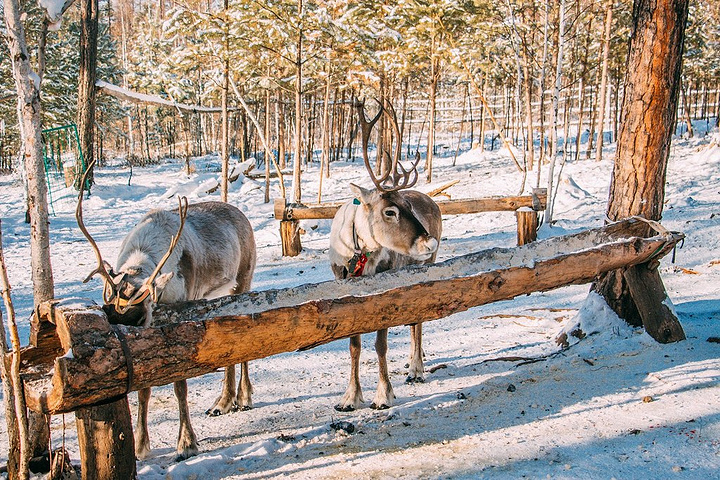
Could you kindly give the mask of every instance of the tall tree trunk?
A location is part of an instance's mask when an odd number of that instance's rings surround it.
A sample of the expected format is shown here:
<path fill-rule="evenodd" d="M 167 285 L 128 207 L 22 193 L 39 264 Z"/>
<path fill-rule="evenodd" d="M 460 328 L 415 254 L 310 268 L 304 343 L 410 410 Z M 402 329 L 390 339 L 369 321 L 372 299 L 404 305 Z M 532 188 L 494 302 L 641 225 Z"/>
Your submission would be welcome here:
<path fill-rule="evenodd" d="M 283 100 L 282 91 L 278 88 L 277 93 L 275 113 L 275 117 L 277 140 L 277 146 L 279 165 L 282 170 L 286 167 L 285 156 L 285 122 Z"/>
<path fill-rule="evenodd" d="M 265 176 L 264 203 L 270 203 L 270 167 L 272 151 L 270 146 L 271 144 L 270 137 L 271 111 L 270 113 L 271 99 L 271 92 L 269 88 L 265 91 L 265 112 L 264 133 L 265 141 L 263 142 L 264 150 Z M 269 77 L 271 73 L 270 67 L 268 65 L 267 72 Z"/>
<path fill-rule="evenodd" d="M 230 73 L 229 60 L 230 51 L 229 46 L 229 33 L 228 6 L 229 0 L 224 0 L 223 11 L 224 44 L 223 55 L 223 75 L 221 97 L 221 137 L 220 141 L 221 151 L 221 167 L 222 171 L 221 188 L 221 201 L 228 202 L 229 174 L 229 127 L 228 104 L 229 78 Z"/>
<path fill-rule="evenodd" d="M 635 0 L 633 11 L 633 30 L 628 57 L 621 122 L 606 214 L 612 222 L 637 214 L 651 220 L 661 220 L 663 205 L 667 162 L 669 157 L 671 140 L 675 125 L 680 87 L 684 33 L 688 10 L 688 0 Z M 591 288 L 602 295 L 617 314 L 633 325 L 640 325 L 642 320 L 621 272 L 615 271 L 599 277 Z"/>
<path fill-rule="evenodd" d="M 298 19 L 300 23 L 297 40 L 296 65 L 295 100 L 295 156 L 293 166 L 293 180 L 292 184 L 293 192 L 293 203 L 301 203 L 302 192 L 301 187 L 302 141 L 302 58 L 303 35 L 302 22 L 303 0 L 298 0 Z"/>
<path fill-rule="evenodd" d="M 566 23 L 565 18 L 566 0 L 560 0 L 558 25 L 559 25 L 558 47 L 556 67 L 555 82 L 552 95 L 552 102 L 550 140 L 550 154 L 548 174 L 548 199 L 545 218 L 548 225 L 552 224 L 553 218 L 554 202 L 555 196 L 553 195 L 554 169 L 556 161 L 557 145 L 557 135 L 559 103 L 559 97 L 562 84 L 563 74 L 564 48 L 565 43 Z"/>
<path fill-rule="evenodd" d="M 322 200 L 322 193 L 323 177 L 329 177 L 330 145 L 331 126 L 330 119 L 330 96 L 331 86 L 330 57 L 328 63 L 326 74 L 327 75 L 323 102 L 323 113 L 321 146 L 321 162 L 319 180 L 318 197 L 317 201 L 319 204 Z"/>
<path fill-rule="evenodd" d="M 79 52 L 78 94 L 77 109 L 77 121 L 81 152 L 85 165 L 83 165 L 78 158 L 77 172 L 81 174 L 85 168 L 93 163 L 95 154 L 94 147 L 95 107 L 96 107 L 95 92 L 97 57 L 98 22 L 98 0 L 84 0 L 80 3 L 81 19 L 81 24 Z M 87 177 L 90 184 L 94 183 L 94 173 L 92 170 Z M 86 188 L 86 186 L 77 184 L 78 190 Z"/>
<path fill-rule="evenodd" d="M 683 82 L 681 80 L 681 85 L 680 92 L 682 99 L 682 103 L 683 119 L 686 125 L 688 138 L 692 138 L 694 134 L 693 130 L 690 109 L 691 111 L 691 104 L 689 99 L 689 95 L 690 85 L 682 85 Z"/>
<path fill-rule="evenodd" d="M 426 167 L 426 179 L 427 183 L 432 183 L 432 177 L 433 161 L 435 141 L 435 123 L 436 101 L 437 91 L 440 75 L 440 59 L 435 54 L 435 39 L 433 36 L 433 43 L 431 61 L 431 73 L 429 99 L 429 113 L 428 142 L 427 151 L 425 167 Z"/>
<path fill-rule="evenodd" d="M 613 0 L 608 0 L 606 8 L 606 15 L 604 28 L 603 51 L 603 56 L 600 87 L 597 125 L 598 137 L 596 144 L 596 161 L 602 161 L 602 151 L 604 140 L 605 111 L 607 100 L 607 88 L 608 74 L 609 52 L 612 18 Z"/>
<path fill-rule="evenodd" d="M 28 209 L 30 224 L 31 265 L 33 286 L 33 297 L 35 306 L 54 297 L 54 284 L 51 261 L 47 195 L 48 192 L 42 154 L 40 86 L 33 81 L 37 76 L 30 66 L 25 34 L 18 1 L 12 0 L 4 0 L 4 16 L 7 29 L 5 36 L 7 42 L 17 93 L 17 106 L 19 127 L 21 135 L 25 169 L 28 188 Z M 47 448 L 49 436 L 49 428 L 44 416 L 30 414 L 28 430 L 31 434 L 30 443 L 30 455 L 42 454 Z"/>
<path fill-rule="evenodd" d="M 548 63 L 549 41 L 550 41 L 549 30 L 549 22 L 550 0 L 546 0 L 543 7 L 543 20 L 544 25 L 543 32 L 543 48 L 539 84 L 539 130 L 540 134 L 539 149 L 539 157 L 537 167 L 535 187 L 538 188 L 540 187 L 543 162 L 545 157 L 545 91 Z"/>

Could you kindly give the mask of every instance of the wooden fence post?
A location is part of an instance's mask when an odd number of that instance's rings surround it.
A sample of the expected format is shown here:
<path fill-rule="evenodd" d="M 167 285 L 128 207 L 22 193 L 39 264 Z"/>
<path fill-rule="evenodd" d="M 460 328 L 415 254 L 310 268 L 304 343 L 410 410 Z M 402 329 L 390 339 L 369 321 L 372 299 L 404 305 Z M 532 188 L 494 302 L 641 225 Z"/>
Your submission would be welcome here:
<path fill-rule="evenodd" d="M 538 215 L 536 211 L 529 207 L 522 207 L 516 210 L 517 224 L 517 245 L 521 246 L 537 240 L 538 219 Z"/>
<path fill-rule="evenodd" d="M 280 223 L 280 230 L 282 249 L 282 256 L 298 256 L 302 249 L 299 231 L 299 222 L 295 220 L 282 220 Z"/>
<path fill-rule="evenodd" d="M 292 218 L 292 209 L 286 209 L 286 203 L 284 198 L 276 198 L 274 204 L 274 210 L 275 218 L 281 219 L 280 224 L 280 231 L 282 251 L 282 256 L 298 256 L 302 249 L 300 238 L 300 230 L 298 220 Z"/>
<path fill-rule="evenodd" d="M 137 478 L 132 421 L 127 396 L 123 396 L 118 399 L 105 404 L 81 408 L 75 411 L 79 446 L 81 458 L 81 471 L 83 480 L 132 480 Z"/>

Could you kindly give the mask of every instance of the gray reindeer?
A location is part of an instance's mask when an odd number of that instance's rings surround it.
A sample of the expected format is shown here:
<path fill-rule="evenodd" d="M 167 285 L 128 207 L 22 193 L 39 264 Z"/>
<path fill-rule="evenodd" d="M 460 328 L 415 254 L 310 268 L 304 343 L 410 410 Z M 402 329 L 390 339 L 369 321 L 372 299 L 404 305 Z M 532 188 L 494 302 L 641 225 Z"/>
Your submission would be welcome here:
<path fill-rule="evenodd" d="M 152 308 L 159 303 L 173 303 L 239 293 L 249 290 L 256 262 L 256 249 L 252 227 L 243 213 L 232 205 L 221 202 L 206 202 L 188 205 L 186 198 L 182 197 L 178 211 L 154 210 L 145 215 L 123 240 L 117 260 L 117 271 L 104 261 L 97 245 L 85 227 L 82 216 L 82 195 L 81 191 L 76 212 L 78 225 L 95 252 L 98 266 L 84 281 L 99 273 L 104 282 L 104 309 L 111 323 L 148 326 L 152 324 Z M 221 395 L 207 414 L 218 415 L 240 408 L 250 408 L 252 388 L 248 375 L 247 363 L 243 363 L 237 396 L 235 386 L 235 365 L 226 367 Z M 180 423 L 177 447 L 178 460 L 198 454 L 197 440 L 191 425 L 187 401 L 187 381 L 174 382 L 174 389 L 178 402 Z M 138 459 L 146 458 L 150 452 L 147 418 L 151 388 L 138 390 L 138 415 L 135 433 L 135 451 Z"/>
<path fill-rule="evenodd" d="M 413 264 L 434 263 L 441 236 L 441 214 L 438 206 L 430 197 L 420 192 L 408 189 L 417 182 L 419 155 L 410 169 L 405 169 L 400 162 L 401 150 L 401 137 L 395 113 L 391 105 L 383 107 L 370 122 L 366 118 L 363 104 L 358 104 L 364 162 L 375 189 L 366 189 L 350 183 L 351 188 L 356 197 L 342 206 L 335 215 L 331 226 L 329 255 L 332 269 L 336 279 L 373 274 Z M 386 150 L 389 168 L 378 179 L 374 174 L 368 158 L 368 142 L 374 126 L 383 113 L 388 117 L 396 144 L 392 152 Z M 384 409 L 392 406 L 395 397 L 389 377 L 386 357 L 387 351 L 387 329 L 377 330 L 375 348 L 378 357 L 379 383 L 371 408 Z M 359 379 L 359 363 L 361 347 L 360 334 L 350 338 L 351 371 L 349 385 L 339 404 L 334 407 L 340 411 L 351 411 L 360 407 L 363 401 Z M 424 382 L 424 375 L 421 324 L 412 324 L 411 329 L 411 349 L 407 382 Z"/>

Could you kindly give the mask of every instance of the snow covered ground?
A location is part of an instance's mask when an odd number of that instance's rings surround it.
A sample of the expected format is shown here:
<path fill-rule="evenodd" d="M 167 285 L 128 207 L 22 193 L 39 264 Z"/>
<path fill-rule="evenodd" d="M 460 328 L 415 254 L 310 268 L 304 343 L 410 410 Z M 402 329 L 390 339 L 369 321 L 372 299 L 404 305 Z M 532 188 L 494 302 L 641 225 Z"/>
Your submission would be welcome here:
<path fill-rule="evenodd" d="M 427 382 L 408 386 L 403 381 L 409 345 L 408 328 L 390 329 L 388 360 L 397 400 L 390 410 L 339 413 L 332 409 L 346 388 L 349 365 L 346 339 L 307 351 L 278 355 L 251 363 L 255 409 L 212 418 L 204 414 L 219 393 L 222 372 L 189 380 L 189 403 L 202 454 L 180 463 L 174 461 L 178 418 L 172 386 L 154 388 L 150 409 L 151 458 L 138 463 L 140 479 L 303 478 L 618 478 L 716 479 L 720 470 L 720 344 L 707 341 L 720 333 L 720 148 L 707 138 L 675 141 L 669 168 L 663 224 L 688 236 L 671 263 L 671 255 L 662 260 L 661 274 L 688 338 L 678 344 L 662 345 L 618 319 L 585 285 L 565 287 L 476 308 L 424 325 Z M 186 176 L 179 162 L 135 169 L 128 187 L 129 170 L 117 165 L 98 170 L 92 196 L 85 203 L 85 218 L 106 259 L 114 260 L 124 234 L 152 207 L 176 207 L 175 194 L 187 195 L 191 202 L 220 197 L 203 191 L 217 177 L 216 158 L 196 159 L 194 173 Z M 241 208 L 254 226 L 259 258 L 253 284 L 254 291 L 331 280 L 327 257 L 330 220 L 304 221 L 303 254 L 294 258 L 281 257 L 278 222 L 273 218 L 272 205 L 263 203 L 262 184 L 243 177 L 231 185 L 230 201 Z M 540 237 L 556 236 L 602 225 L 612 165 L 611 160 L 570 162 L 563 168 L 553 226 L 542 225 Z M 436 159 L 434 184 L 417 187 L 425 192 L 458 178 L 460 182 L 447 191 L 455 198 L 518 194 L 522 181 L 507 153 L 470 151 L 460 156 L 453 168 L 451 157 Z M 0 176 L 0 210 L 5 255 L 23 341 L 27 343 L 32 297 L 29 262 L 29 227 L 24 222 L 22 188 L 16 176 Z M 75 223 L 73 205 L 58 206 L 51 221 L 53 266 L 57 297 L 82 296 L 101 302 L 101 281 L 80 282 L 94 267 L 94 256 Z M 515 218 L 511 212 L 445 216 L 439 260 L 483 249 L 515 244 Z M 361 162 L 332 164 L 332 178 L 324 181 L 324 201 L 346 199 L 350 180 L 368 185 Z M 365 400 L 371 400 L 378 378 L 372 335 L 364 336 L 361 377 Z M 79 459 L 73 415 L 52 418 L 52 444 L 64 443 L 75 462 Z M 554 344 L 557 333 L 578 321 L 590 335 L 564 351 Z M 316 201 L 318 168 L 312 165 L 304 174 L 304 202 Z M 4 418 L 0 424 L 0 464 L 6 461 L 7 443 Z M 540 361 L 492 361 L 506 357 L 534 358 Z M 336 427 L 353 425 L 352 434 Z M 136 406 L 136 394 L 130 395 L 131 408 Z"/>

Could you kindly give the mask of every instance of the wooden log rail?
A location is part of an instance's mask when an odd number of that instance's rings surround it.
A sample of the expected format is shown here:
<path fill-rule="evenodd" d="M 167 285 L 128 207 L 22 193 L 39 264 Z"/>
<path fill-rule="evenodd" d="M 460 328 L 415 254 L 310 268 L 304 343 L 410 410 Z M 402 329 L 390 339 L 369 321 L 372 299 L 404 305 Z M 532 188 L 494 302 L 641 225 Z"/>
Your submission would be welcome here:
<path fill-rule="evenodd" d="M 591 282 L 600 273 L 642 264 L 657 265 L 657 260 L 673 248 L 684 235 L 667 232 L 646 237 L 647 223 L 633 219 L 572 235 L 551 238 L 514 248 L 494 248 L 430 265 L 417 265 L 377 275 L 276 290 L 262 291 L 160 307 L 154 313 L 152 326 L 147 328 L 110 325 L 102 309 L 89 301 L 71 300 L 42 304 L 33 319 L 30 343 L 21 353 L 23 377 L 28 407 L 36 411 L 52 414 L 67 412 L 123 397 L 130 391 L 202 375 L 228 365 L 315 346 L 339 339 L 414 322 L 422 322 L 442 318 L 473 307 L 538 291 L 546 291 L 565 285 Z"/>
<path fill-rule="evenodd" d="M 516 211 L 518 225 L 518 246 L 536 240 L 536 232 L 538 225 L 538 212 L 546 209 L 547 203 L 547 188 L 537 188 L 529 195 L 501 197 L 491 197 L 471 199 L 442 200 L 436 201 L 442 214 L 447 215 L 467 214 L 500 211 Z M 346 202 L 328 203 L 315 205 L 287 204 L 285 198 L 276 198 L 274 205 L 274 215 L 276 220 L 280 220 L 280 230 L 283 256 L 295 256 L 299 254 L 302 248 L 300 239 L 299 220 L 316 219 L 333 219 L 337 210 Z"/>

